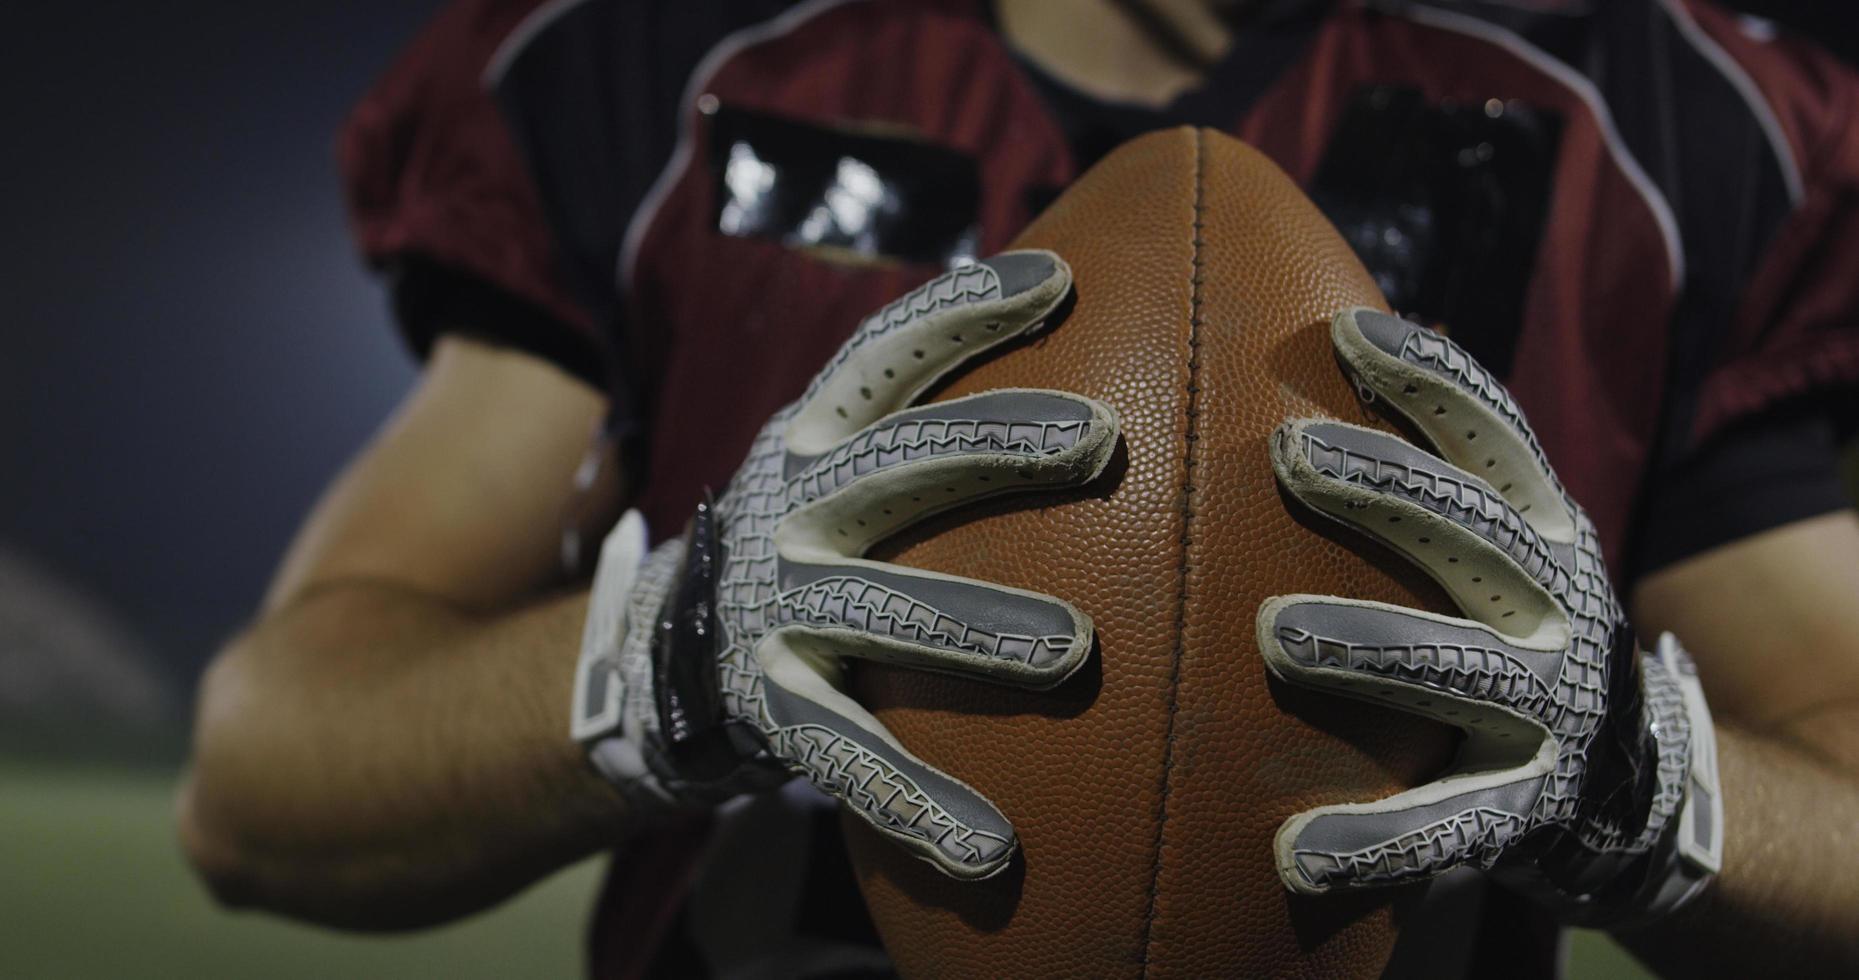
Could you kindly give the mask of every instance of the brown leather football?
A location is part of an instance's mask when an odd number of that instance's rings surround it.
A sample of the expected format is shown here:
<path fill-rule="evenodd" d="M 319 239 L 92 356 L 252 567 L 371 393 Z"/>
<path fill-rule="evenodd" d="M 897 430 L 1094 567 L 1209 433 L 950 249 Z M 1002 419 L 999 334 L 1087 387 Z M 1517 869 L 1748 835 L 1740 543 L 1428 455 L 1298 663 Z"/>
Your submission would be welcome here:
<path fill-rule="evenodd" d="M 1254 637 L 1259 602 L 1277 593 L 1326 593 L 1450 610 L 1421 572 L 1363 551 L 1279 494 L 1266 449 L 1268 435 L 1288 416 L 1329 416 L 1373 425 L 1336 366 L 1328 337 L 1331 315 L 1348 305 L 1386 306 L 1372 280 L 1324 217 L 1274 164 L 1241 143 L 1211 131 L 1184 128 L 1146 136 L 1119 149 L 1084 176 L 1014 243 L 1057 251 L 1075 270 L 1075 306 L 1043 336 L 960 375 L 938 398 L 1009 386 L 1056 388 L 1102 398 L 1120 413 L 1124 445 L 1098 482 L 1064 496 L 1004 500 L 927 524 L 874 557 L 1063 596 L 1095 622 L 1099 654 L 1059 689 L 1039 694 L 877 665 L 859 665 L 855 690 L 906 745 L 991 798 L 1016 826 L 1022 853 L 1004 873 L 983 882 L 954 882 L 852 820 L 847 829 L 865 896 L 896 964 L 908 976 L 987 977 L 1078 976 L 1376 976 L 1388 959 L 1409 889 L 1307 899 L 1290 894 L 1275 873 L 1272 836 L 1283 819 L 1314 805 L 1374 799 L 1426 780 L 1448 761 L 1449 731 L 1406 714 L 1270 683 Z"/>

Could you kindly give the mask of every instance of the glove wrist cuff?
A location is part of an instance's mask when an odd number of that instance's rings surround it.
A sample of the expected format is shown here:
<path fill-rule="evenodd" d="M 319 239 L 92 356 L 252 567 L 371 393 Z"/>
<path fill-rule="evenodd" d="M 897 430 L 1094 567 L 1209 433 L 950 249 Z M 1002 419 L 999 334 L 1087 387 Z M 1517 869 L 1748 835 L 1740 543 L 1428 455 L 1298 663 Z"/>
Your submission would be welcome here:
<path fill-rule="evenodd" d="M 639 813 L 702 807 L 778 783 L 786 776 L 768 763 L 764 745 L 740 726 L 715 724 L 714 706 L 699 688 L 702 677 L 677 668 L 712 663 L 712 651 L 690 648 L 711 641 L 707 601 L 684 601 L 711 593 L 712 582 L 692 579 L 715 556 L 707 522 L 713 518 L 707 507 L 701 507 L 690 536 L 669 541 L 647 553 L 645 524 L 637 511 L 628 511 L 607 538 L 596 572 L 575 680 L 570 734 L 585 747 L 590 763 Z"/>
<path fill-rule="evenodd" d="M 684 541 L 675 539 L 648 553 L 646 525 L 638 511 L 628 510 L 604 541 L 594 580 L 575 675 L 569 734 L 586 749 L 591 764 L 637 808 L 664 809 L 677 803 L 679 795 L 661 778 L 652 745 L 657 729 L 650 655 L 653 626 L 669 594 L 684 553 Z"/>
<path fill-rule="evenodd" d="M 1682 801 L 1675 818 L 1650 858 L 1646 876 L 1633 897 L 1632 910 L 1616 927 L 1631 928 L 1669 915 L 1699 895 L 1721 869 L 1724 837 L 1723 807 L 1713 720 L 1692 660 L 1672 634 L 1664 633 L 1650 657 L 1671 676 L 1682 696 L 1682 707 L 1689 730 L 1688 757 Z"/>

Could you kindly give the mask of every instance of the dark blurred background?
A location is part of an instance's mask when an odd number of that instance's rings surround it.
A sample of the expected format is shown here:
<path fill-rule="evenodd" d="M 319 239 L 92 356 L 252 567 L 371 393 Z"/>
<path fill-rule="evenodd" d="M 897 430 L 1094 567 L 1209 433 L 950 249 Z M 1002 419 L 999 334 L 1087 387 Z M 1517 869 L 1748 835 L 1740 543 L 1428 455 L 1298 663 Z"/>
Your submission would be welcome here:
<path fill-rule="evenodd" d="M 217 644 L 256 603 L 277 555 L 320 487 L 404 391 L 415 369 L 387 320 L 383 296 L 349 246 L 332 147 L 345 113 L 439 2 L 286 2 L 27 4 L 9 8 L 0 79 L 12 106 L 0 172 L 8 213 L 0 248 L 0 304 L 8 340 L 0 360 L 0 439 L 8 476 L 0 482 L 0 693 L 5 712 L 86 706 L 90 730 L 181 714 L 195 677 Z"/>
<path fill-rule="evenodd" d="M 206 659 L 256 604 L 278 555 L 315 495 L 404 392 L 416 368 L 388 322 L 384 291 L 360 264 L 348 240 L 332 145 L 346 112 L 441 0 L 278 0 L 258 4 L 209 0 L 187 4 L 12 4 L 0 36 L 0 88 L 10 96 L 0 174 L 6 204 L 0 242 L 0 706 L 0 976 L 201 975 L 542 975 L 574 972 L 592 870 L 581 867 L 497 913 L 414 940 L 345 938 L 213 909 L 186 873 L 173 845 L 169 803 L 193 687 Z M 1852 57 L 1859 52 L 1848 3 L 1740 3 L 1799 25 Z"/>
<path fill-rule="evenodd" d="M 194 682 L 216 645 L 254 609 L 280 551 L 321 487 L 403 394 L 416 369 L 388 321 L 384 294 L 350 247 L 332 147 L 347 110 L 437 7 L 439 0 L 274 0 L 264 3 L 10 4 L 0 36 L 0 85 L 8 104 L 0 169 L 6 213 L 0 235 L 0 691 L 0 977 L 574 976 L 595 868 L 576 868 L 493 914 L 410 939 L 342 936 L 213 907 L 185 869 L 174 841 L 170 803 Z"/>

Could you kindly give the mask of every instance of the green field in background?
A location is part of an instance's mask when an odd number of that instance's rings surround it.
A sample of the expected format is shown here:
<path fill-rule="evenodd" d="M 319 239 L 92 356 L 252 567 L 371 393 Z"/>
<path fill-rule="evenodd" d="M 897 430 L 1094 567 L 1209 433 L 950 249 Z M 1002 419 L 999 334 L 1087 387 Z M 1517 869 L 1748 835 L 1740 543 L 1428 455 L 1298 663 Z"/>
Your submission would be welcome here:
<path fill-rule="evenodd" d="M 338 934 L 257 914 L 224 912 L 213 905 L 186 868 L 174 842 L 170 773 L 57 766 L 0 761 L 0 977 L 15 980 L 54 978 L 410 978 L 548 978 L 580 975 L 583 928 L 598 878 L 599 862 L 590 861 L 564 872 L 501 907 L 458 924 L 417 934 L 387 937 Z M 1632 980 L 1646 976 L 1622 952 L 1594 933 L 1577 934 L 1571 950 L 1569 977 Z"/>

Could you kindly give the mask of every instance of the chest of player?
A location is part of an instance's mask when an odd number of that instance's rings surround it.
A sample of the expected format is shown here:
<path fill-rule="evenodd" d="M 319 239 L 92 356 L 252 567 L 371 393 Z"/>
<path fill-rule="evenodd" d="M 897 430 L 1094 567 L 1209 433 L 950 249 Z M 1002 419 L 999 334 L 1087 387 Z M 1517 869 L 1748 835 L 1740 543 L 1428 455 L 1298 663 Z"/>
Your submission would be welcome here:
<path fill-rule="evenodd" d="M 693 79 L 680 106 L 680 144 L 631 221 L 619 261 L 625 360 L 650 424 L 644 437 L 650 476 L 641 503 L 658 534 L 726 475 L 753 435 L 752 424 L 786 403 L 863 316 L 946 266 L 999 250 L 1090 162 L 1088 144 L 1113 144 L 1121 129 L 1194 122 L 1231 131 L 1270 155 L 1326 208 L 1399 309 L 1438 323 L 1504 375 L 1572 485 L 1609 538 L 1619 535 L 1657 424 L 1660 378 L 1680 259 L 1670 215 L 1617 139 L 1595 92 L 1476 36 L 1367 15 L 1334 16 L 1316 25 L 1268 79 L 1245 81 L 1243 52 L 1210 77 L 1210 90 L 1142 115 L 1120 106 L 1099 119 L 1085 100 L 1014 54 L 984 22 L 857 1 L 830 7 L 785 31 L 728 48 Z M 1213 96 L 1250 85 L 1243 103 Z"/>

